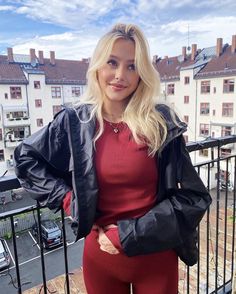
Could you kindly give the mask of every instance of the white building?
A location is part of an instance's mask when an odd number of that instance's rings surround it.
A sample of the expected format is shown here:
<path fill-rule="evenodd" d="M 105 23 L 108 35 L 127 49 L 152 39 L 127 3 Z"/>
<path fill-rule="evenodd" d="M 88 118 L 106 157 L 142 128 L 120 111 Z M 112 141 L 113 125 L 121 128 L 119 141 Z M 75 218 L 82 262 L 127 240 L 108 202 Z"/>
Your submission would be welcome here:
<path fill-rule="evenodd" d="M 49 123 L 53 117 L 63 106 L 77 101 L 79 97 L 83 92 L 86 85 L 86 74 L 88 66 L 88 60 L 77 61 L 56 59 L 54 51 L 51 51 L 49 59 L 44 58 L 43 51 L 39 51 L 37 57 L 34 49 L 30 49 L 29 55 L 25 55 L 13 54 L 12 48 L 8 48 L 8 56 L 0 56 L 0 114 L 1 118 L 0 123 L 0 177 L 7 169 L 10 170 L 12 165 L 12 157 L 14 149 L 22 140 Z"/>
<path fill-rule="evenodd" d="M 182 47 L 182 53 L 180 56 L 160 58 L 154 56 L 153 62 L 161 77 L 161 89 L 162 97 L 167 103 L 172 104 L 180 115 L 188 125 L 188 130 L 185 135 L 186 141 L 200 141 L 212 137 L 221 137 L 236 134 L 236 92 L 235 88 L 236 74 L 236 34 L 232 38 L 232 43 L 223 45 L 223 40 L 218 38 L 215 46 L 198 50 L 196 44 L 192 44 L 192 49 L 190 54 L 186 54 L 186 47 Z M 194 154 L 193 159 L 194 162 L 201 162 L 211 158 L 212 154 L 209 150 L 202 150 Z M 221 156 L 230 155 L 235 149 L 234 143 L 221 148 Z M 211 187 L 215 185 L 215 176 L 212 177 Z M 224 175 L 225 167 L 223 163 L 221 168 Z M 229 168 L 233 169 L 233 165 Z"/>

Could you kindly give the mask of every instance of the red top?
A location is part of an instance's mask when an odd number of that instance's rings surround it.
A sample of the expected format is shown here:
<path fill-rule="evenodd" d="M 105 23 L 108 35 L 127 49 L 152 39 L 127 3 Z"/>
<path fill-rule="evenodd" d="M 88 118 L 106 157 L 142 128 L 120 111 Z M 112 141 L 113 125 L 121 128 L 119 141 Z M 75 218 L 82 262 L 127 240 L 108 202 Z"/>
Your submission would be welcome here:
<path fill-rule="evenodd" d="M 157 180 L 158 174 L 157 175 L 156 159 L 147 155 L 148 147 L 145 145 L 138 145 L 131 137 L 131 132 L 125 123 L 111 124 L 104 120 L 104 131 L 102 135 L 96 142 L 95 162 L 99 191 L 99 196 L 97 208 L 98 210 L 98 218 L 96 221 L 97 225 L 103 226 L 116 223 L 119 219 L 133 218 L 142 216 L 153 207 L 156 201 Z M 117 133 L 113 130 L 116 128 L 119 130 Z"/>
<path fill-rule="evenodd" d="M 117 220 L 140 217 L 150 210 L 154 205 L 156 201 L 157 181 L 158 175 L 155 157 L 148 156 L 148 147 L 145 145 L 138 145 L 132 138 L 131 132 L 125 123 L 111 124 L 104 120 L 104 131 L 101 137 L 96 141 L 95 164 L 99 189 L 98 206 L 97 204 L 98 217 L 96 220 L 96 224 L 102 227 L 111 224 L 116 224 Z M 116 248 L 120 250 L 121 246 L 117 227 L 114 229 L 109 229 L 106 234 Z M 63 200 L 63 206 L 67 214 L 70 215 L 70 210 L 71 192 L 68 192 Z"/>

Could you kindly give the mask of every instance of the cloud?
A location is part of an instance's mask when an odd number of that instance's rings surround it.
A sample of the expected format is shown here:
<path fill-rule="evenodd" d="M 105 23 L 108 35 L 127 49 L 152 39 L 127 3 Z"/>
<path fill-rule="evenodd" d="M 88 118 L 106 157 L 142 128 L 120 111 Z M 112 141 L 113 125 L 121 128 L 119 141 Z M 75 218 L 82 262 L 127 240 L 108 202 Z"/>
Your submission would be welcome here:
<path fill-rule="evenodd" d="M 0 12 L 3 11 L 10 11 L 14 9 L 14 6 L 8 6 L 4 5 L 6 6 L 0 5 Z"/>
<path fill-rule="evenodd" d="M 39 50 L 43 50 L 45 57 L 49 56 L 49 51 L 55 51 L 56 55 L 56 58 L 65 59 L 74 59 L 78 60 L 84 58 L 90 57 L 92 54 L 92 52 L 95 47 L 98 40 L 98 36 L 92 35 L 83 35 L 79 32 L 66 32 L 66 33 L 54 35 L 42 36 L 36 36 L 35 38 L 27 40 L 21 40 L 17 45 L 13 46 L 13 52 L 19 54 L 29 54 L 29 49 L 32 48 L 36 49 L 36 53 Z"/>
<path fill-rule="evenodd" d="M 17 5 L 15 8 L 15 13 L 25 15 L 26 17 L 44 22 L 51 23 L 73 29 L 77 29 L 80 27 L 93 20 L 96 20 L 108 13 L 112 9 L 113 5 L 113 1 L 103 0 L 102 5 L 98 1 L 94 0 L 87 1 L 83 0 L 72 0 L 68 1 L 54 0 L 55 1 L 41 0 L 36 1 L 28 0 L 17 1 Z"/>

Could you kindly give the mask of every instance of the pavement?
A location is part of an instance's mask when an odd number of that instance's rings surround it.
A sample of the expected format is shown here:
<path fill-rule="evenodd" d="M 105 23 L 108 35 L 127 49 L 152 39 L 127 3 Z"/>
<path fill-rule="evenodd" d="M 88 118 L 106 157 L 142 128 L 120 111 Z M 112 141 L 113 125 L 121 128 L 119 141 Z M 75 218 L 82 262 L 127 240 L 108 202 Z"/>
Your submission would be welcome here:
<path fill-rule="evenodd" d="M 12 190 L 15 195 L 15 200 L 10 201 L 4 204 L 1 204 L 0 207 L 0 213 L 3 212 L 11 211 L 12 210 L 22 208 L 36 204 L 36 201 L 29 195 L 31 194 L 25 191 L 21 188 L 18 189 L 16 189 Z"/>

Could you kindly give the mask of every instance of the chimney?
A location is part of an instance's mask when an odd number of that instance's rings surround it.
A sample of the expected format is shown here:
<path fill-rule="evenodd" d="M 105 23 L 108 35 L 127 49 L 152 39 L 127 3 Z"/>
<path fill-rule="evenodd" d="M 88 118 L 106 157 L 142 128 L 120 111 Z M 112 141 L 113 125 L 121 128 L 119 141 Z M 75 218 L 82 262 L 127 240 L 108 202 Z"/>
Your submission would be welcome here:
<path fill-rule="evenodd" d="M 184 60 L 186 60 L 186 47 L 184 47 L 186 46 L 182 47 L 182 55 Z"/>
<path fill-rule="evenodd" d="M 36 58 L 35 51 L 36 50 L 31 48 L 30 51 L 30 60 L 31 64 L 33 62 L 35 62 Z"/>
<path fill-rule="evenodd" d="M 233 35 L 232 38 L 231 52 L 231 53 L 235 53 L 236 51 L 236 35 Z"/>
<path fill-rule="evenodd" d="M 222 38 L 217 38 L 216 51 L 216 56 L 218 57 L 222 54 L 223 40 Z"/>
<path fill-rule="evenodd" d="M 51 65 L 55 65 L 55 51 L 50 51 L 50 61 Z"/>
<path fill-rule="evenodd" d="M 153 63 L 156 64 L 158 60 L 158 55 L 154 55 L 153 58 Z"/>
<path fill-rule="evenodd" d="M 197 44 L 192 44 L 191 60 L 194 61 L 197 51 Z"/>
<path fill-rule="evenodd" d="M 43 51 L 39 50 L 38 53 L 39 64 L 44 64 L 44 58 Z"/>
<path fill-rule="evenodd" d="M 13 53 L 13 49 L 11 48 L 7 48 L 7 50 L 8 62 L 10 63 L 14 62 Z"/>

